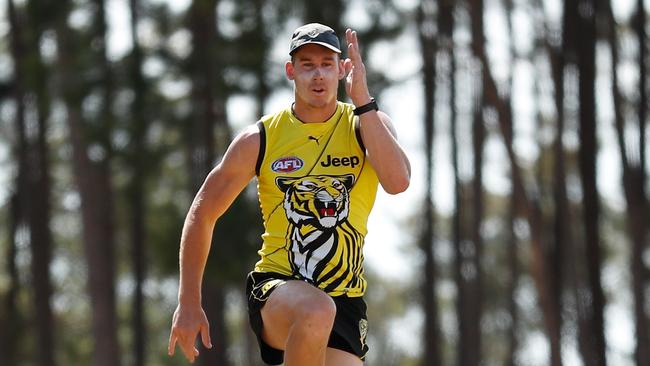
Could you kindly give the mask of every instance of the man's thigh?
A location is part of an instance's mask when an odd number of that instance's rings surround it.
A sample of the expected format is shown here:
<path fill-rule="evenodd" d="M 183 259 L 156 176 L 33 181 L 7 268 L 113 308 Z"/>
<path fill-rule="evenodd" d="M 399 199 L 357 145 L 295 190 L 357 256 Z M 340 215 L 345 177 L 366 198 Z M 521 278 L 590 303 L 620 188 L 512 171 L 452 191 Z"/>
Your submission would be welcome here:
<path fill-rule="evenodd" d="M 263 322 L 262 339 L 270 346 L 280 350 L 284 350 L 290 329 L 296 318 L 300 316 L 298 309 L 307 306 L 315 309 L 323 304 L 329 304 L 333 306 L 331 298 L 323 291 L 303 281 L 295 280 L 290 280 L 285 283 L 277 287 L 271 294 L 261 310 L 261 314 Z"/>
<path fill-rule="evenodd" d="M 328 347 L 326 351 L 326 366 L 363 366 L 363 361 L 357 356 L 347 352 L 333 348 Z"/>

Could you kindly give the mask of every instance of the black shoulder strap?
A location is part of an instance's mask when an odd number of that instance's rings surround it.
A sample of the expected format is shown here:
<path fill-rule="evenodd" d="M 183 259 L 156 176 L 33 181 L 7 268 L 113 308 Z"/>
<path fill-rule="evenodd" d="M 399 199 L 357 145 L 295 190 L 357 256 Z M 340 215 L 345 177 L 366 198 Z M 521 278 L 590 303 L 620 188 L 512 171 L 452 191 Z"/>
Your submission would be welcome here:
<path fill-rule="evenodd" d="M 356 138 L 359 145 L 364 154 L 366 150 L 363 142 L 361 133 L 360 128 L 360 118 L 356 115 L 354 118 L 354 126 Z"/>
<path fill-rule="evenodd" d="M 255 169 L 256 174 L 258 177 L 260 173 L 260 169 L 264 158 L 266 146 L 266 135 L 264 125 L 261 120 L 256 123 L 256 124 L 259 130 L 260 136 L 260 142 L 258 156 Z"/>

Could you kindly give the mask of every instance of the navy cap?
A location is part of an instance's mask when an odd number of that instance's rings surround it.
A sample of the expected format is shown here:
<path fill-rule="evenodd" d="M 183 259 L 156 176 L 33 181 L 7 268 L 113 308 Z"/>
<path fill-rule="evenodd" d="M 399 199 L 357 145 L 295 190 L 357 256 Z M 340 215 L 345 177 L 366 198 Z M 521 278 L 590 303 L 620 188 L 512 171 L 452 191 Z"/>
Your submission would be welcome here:
<path fill-rule="evenodd" d="M 341 53 L 339 40 L 333 29 L 322 24 L 316 23 L 310 23 L 297 28 L 292 35 L 289 54 L 292 55 L 300 47 L 307 44 L 317 44 L 328 48 L 337 53 Z"/>

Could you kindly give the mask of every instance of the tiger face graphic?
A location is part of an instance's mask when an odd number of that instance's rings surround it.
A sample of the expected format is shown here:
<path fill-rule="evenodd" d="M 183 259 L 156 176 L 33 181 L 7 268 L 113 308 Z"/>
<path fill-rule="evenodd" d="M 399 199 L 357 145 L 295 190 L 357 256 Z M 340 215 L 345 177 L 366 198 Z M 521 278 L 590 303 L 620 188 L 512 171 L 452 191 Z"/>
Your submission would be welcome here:
<path fill-rule="evenodd" d="M 353 186 L 355 179 L 353 174 L 336 176 L 324 175 L 302 177 L 298 178 L 276 177 L 276 185 L 284 194 L 283 206 L 289 225 L 287 233 L 290 261 L 295 272 L 317 284 L 335 273 L 324 273 L 325 268 L 335 257 L 337 250 L 342 251 L 338 245 L 349 246 L 360 239 L 360 234 L 347 221 L 349 213 L 349 191 Z M 349 248 L 345 248 L 345 253 L 349 252 Z"/>
<path fill-rule="evenodd" d="M 349 190 L 354 182 L 354 175 L 350 174 L 339 176 L 329 176 L 325 175 L 294 178 L 280 177 L 276 178 L 276 185 L 286 194 L 283 204 L 288 220 L 296 225 L 309 224 L 324 230 L 331 229 L 348 216 L 349 210 Z"/>

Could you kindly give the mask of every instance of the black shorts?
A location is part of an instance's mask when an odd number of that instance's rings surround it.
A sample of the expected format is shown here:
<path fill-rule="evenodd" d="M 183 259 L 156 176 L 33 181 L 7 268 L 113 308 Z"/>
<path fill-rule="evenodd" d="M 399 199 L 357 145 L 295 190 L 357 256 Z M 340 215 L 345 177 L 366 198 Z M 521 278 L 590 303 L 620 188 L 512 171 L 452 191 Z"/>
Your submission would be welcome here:
<path fill-rule="evenodd" d="M 367 329 L 366 304 L 362 297 L 351 297 L 343 296 L 332 297 L 337 308 L 334 324 L 328 343 L 328 347 L 338 349 L 355 355 L 364 360 L 368 347 L 366 343 Z M 284 351 L 272 348 L 262 340 L 262 331 L 263 325 L 261 310 L 269 296 L 275 288 L 289 280 L 296 280 L 296 278 L 276 273 L 250 272 L 247 278 L 246 285 L 246 293 L 248 297 L 248 308 L 250 324 L 257 338 L 262 359 L 266 363 L 270 365 L 278 365 L 283 363 Z"/>

